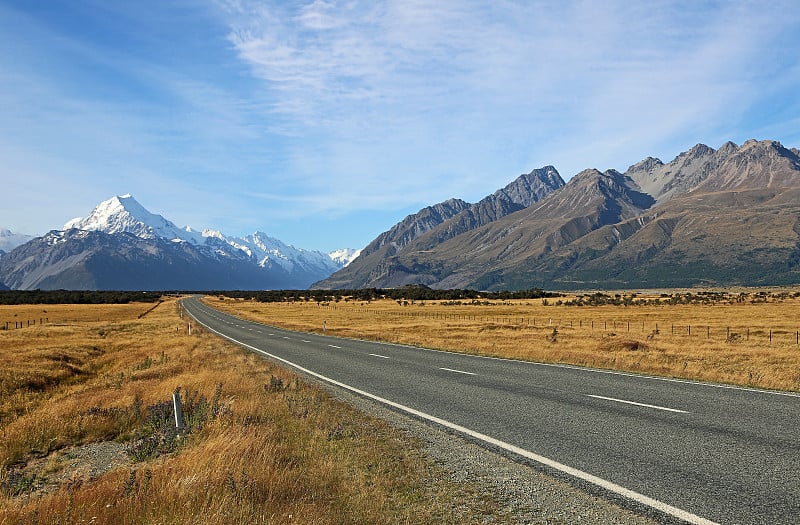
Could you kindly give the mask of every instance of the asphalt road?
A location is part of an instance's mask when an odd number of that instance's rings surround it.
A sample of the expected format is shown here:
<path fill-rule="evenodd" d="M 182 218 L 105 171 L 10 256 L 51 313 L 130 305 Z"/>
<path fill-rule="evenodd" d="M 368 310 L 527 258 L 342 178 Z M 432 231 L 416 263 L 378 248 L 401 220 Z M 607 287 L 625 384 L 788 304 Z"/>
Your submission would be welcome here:
<path fill-rule="evenodd" d="M 570 367 L 487 358 L 395 345 L 293 332 L 232 317 L 191 298 L 182 303 L 195 320 L 218 334 L 322 380 L 349 389 L 471 437 L 529 463 L 533 463 L 638 508 L 657 513 L 665 521 L 731 524 L 800 524 L 800 395 Z"/>

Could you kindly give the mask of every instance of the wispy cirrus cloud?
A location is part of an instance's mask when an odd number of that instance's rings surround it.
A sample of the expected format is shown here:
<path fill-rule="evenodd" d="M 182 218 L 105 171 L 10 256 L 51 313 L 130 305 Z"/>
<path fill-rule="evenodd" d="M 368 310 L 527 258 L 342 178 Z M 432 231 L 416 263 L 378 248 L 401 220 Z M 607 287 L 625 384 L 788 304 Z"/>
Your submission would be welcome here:
<path fill-rule="evenodd" d="M 4 187 L 7 202 L 20 202 L 43 186 L 36 223 L 51 227 L 115 193 L 130 192 L 156 211 L 168 210 L 174 222 L 244 233 L 258 228 L 299 243 L 363 244 L 411 211 L 453 196 L 475 201 L 528 170 L 553 163 L 566 178 L 587 167 L 622 169 L 650 154 L 668 160 L 700 141 L 715 147 L 729 139 L 772 138 L 800 146 L 800 57 L 800 15 L 789 0 L 775 2 L 666 0 L 662 2 L 477 0 L 229 0 L 114 3 L 90 0 L 77 3 L 7 3 L 0 6 L 0 147 L 4 160 L 0 175 L 21 182 Z M 33 221 L 25 207 L 5 208 L 5 227 Z M 357 241 L 332 241 L 360 231 Z M 67 200 L 76 211 L 63 212 Z M 45 228 L 16 228 L 31 233 Z"/>
<path fill-rule="evenodd" d="M 648 154 L 663 152 L 674 155 L 695 141 L 736 138 L 743 109 L 757 103 L 762 93 L 765 52 L 798 27 L 796 15 L 782 16 L 779 6 L 768 10 L 751 3 L 662 2 L 653 5 L 625 2 L 427 2 L 423 1 L 339 2 L 318 0 L 306 3 L 237 2 L 229 11 L 230 39 L 240 57 L 263 82 L 276 132 L 297 136 L 294 146 L 298 159 L 312 155 L 302 139 L 313 136 L 310 147 L 324 150 L 328 163 L 337 157 L 342 169 L 360 153 L 377 159 L 373 162 L 355 161 L 349 177 L 366 186 L 368 180 L 407 177 L 401 184 L 413 196 L 415 187 L 429 191 L 433 179 L 442 191 L 457 190 L 446 179 L 455 175 L 472 196 L 509 179 L 514 172 L 552 162 L 567 176 L 587 166 L 622 168 Z M 417 138 L 435 143 L 436 147 L 422 147 L 413 163 L 394 153 Z M 314 178 L 314 167 L 307 166 L 307 177 Z M 785 70 L 766 71 L 773 77 Z M 798 86 L 796 75 L 789 83 Z"/>

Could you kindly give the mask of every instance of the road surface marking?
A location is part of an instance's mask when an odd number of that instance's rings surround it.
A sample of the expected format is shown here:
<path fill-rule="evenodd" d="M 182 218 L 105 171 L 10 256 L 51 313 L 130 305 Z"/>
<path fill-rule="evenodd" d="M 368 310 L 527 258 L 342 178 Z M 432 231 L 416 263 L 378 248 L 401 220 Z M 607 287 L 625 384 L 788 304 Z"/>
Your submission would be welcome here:
<path fill-rule="evenodd" d="M 498 447 L 602 488 L 671 516 L 681 519 L 693 525 L 720 525 L 712 521 L 623 487 L 612 482 L 529 451 L 432 415 L 417 410 L 335 380 L 296 364 L 290 361 L 228 336 L 208 326 L 204 325 L 209 330 L 226 339 L 251 350 L 286 364 L 311 376 L 387 405 L 415 416 L 477 439 L 493 446 Z M 203 323 L 195 318 L 198 323 Z"/>
<path fill-rule="evenodd" d="M 339 346 L 334 345 L 330 344 L 328 346 L 332 348 L 341 349 L 341 347 Z"/>
<path fill-rule="evenodd" d="M 311 341 L 307 340 L 301 340 L 301 342 L 307 343 L 311 343 Z"/>
<path fill-rule="evenodd" d="M 641 403 L 637 402 L 631 401 L 608 397 L 595 395 L 586 395 L 589 397 L 633 405 L 655 409 L 672 412 L 679 413 L 689 413 L 689 412 L 682 410 Z"/>
<path fill-rule="evenodd" d="M 378 354 L 371 353 L 367 355 L 385 359 L 391 359 L 387 356 L 386 356 Z"/>
<path fill-rule="evenodd" d="M 478 374 L 470 372 L 463 371 L 459 370 L 441 367 L 438 369 L 442 370 L 457 373 L 474 376 Z"/>

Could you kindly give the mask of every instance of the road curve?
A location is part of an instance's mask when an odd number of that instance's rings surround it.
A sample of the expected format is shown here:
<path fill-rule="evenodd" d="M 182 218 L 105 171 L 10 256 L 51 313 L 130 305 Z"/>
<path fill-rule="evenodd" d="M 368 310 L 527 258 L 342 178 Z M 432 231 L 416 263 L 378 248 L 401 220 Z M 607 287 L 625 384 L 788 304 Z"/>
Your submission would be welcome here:
<path fill-rule="evenodd" d="M 497 359 L 289 331 L 241 319 L 211 308 L 194 297 L 181 302 L 188 313 L 199 323 L 223 337 L 305 373 L 456 431 L 597 490 L 670 522 L 737 524 L 800 524 L 800 395 L 581 368 Z"/>

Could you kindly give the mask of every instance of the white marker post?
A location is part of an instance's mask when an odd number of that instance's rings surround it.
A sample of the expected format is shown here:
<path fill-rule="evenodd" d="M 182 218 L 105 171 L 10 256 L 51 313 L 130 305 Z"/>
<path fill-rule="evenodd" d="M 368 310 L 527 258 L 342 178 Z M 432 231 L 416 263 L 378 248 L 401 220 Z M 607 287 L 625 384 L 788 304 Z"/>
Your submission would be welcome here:
<path fill-rule="evenodd" d="M 180 396 L 180 386 L 173 393 L 173 399 L 175 422 L 176 428 L 179 432 L 183 429 L 184 425 L 182 411 Z"/>

